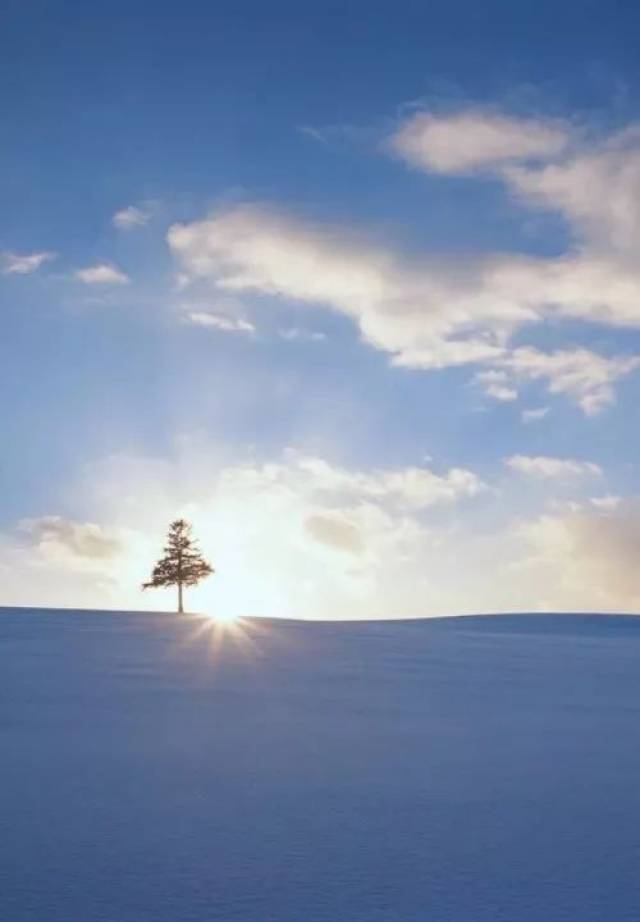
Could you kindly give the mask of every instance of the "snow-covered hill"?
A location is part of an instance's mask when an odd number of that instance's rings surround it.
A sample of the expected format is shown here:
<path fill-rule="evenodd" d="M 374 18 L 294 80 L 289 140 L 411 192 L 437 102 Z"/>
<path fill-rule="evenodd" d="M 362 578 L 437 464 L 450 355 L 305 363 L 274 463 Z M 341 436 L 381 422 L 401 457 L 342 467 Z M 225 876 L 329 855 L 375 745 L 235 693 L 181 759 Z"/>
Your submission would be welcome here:
<path fill-rule="evenodd" d="M 402 622 L 338 623 L 250 621 L 223 635 L 206 620 L 160 615 L 16 611 L 0 611 L 0 917 L 10 922 L 460 922 L 620 922 L 640 919 L 640 619 L 609 616 L 509 616 Z"/>

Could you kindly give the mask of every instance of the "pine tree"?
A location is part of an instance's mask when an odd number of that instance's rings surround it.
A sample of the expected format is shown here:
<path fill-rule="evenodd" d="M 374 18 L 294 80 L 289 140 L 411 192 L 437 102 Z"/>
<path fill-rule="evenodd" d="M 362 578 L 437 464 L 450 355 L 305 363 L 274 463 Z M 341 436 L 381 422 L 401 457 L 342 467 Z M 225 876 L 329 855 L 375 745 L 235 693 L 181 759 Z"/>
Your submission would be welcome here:
<path fill-rule="evenodd" d="M 183 586 L 194 586 L 202 580 L 215 572 L 213 567 L 204 559 L 197 544 L 191 535 L 191 526 L 182 518 L 171 523 L 163 556 L 154 567 L 150 580 L 142 585 L 142 589 L 171 586 L 176 585 L 178 589 L 178 613 L 183 614 Z"/>

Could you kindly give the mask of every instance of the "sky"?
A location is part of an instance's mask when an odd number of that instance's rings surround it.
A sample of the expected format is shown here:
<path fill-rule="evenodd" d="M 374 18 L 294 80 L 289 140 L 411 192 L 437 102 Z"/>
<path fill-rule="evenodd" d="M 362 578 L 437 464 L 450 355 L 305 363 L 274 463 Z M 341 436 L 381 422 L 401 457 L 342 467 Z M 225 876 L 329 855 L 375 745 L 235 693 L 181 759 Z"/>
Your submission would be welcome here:
<path fill-rule="evenodd" d="M 640 381 L 640 64 L 637 53 L 640 8 L 629 0 L 388 2 L 294 3 L 9 0 L 1 16 L 0 274 L 1 368 L 0 604 L 161 609 L 174 604 L 171 591 L 140 593 L 172 518 L 187 517 L 217 573 L 188 597 L 192 608 L 215 613 L 313 618 L 391 618 L 494 611 L 636 611 L 640 605 L 640 485 L 637 466 Z"/>

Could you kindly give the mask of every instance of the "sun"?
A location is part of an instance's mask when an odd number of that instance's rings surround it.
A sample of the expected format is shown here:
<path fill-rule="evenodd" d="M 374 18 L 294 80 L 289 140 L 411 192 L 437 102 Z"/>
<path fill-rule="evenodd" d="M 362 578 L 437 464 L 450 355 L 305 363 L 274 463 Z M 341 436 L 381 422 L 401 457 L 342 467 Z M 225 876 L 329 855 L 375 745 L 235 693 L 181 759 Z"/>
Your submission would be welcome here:
<path fill-rule="evenodd" d="M 228 625 L 230 626 L 239 621 L 239 617 L 237 614 L 229 612 L 206 612 L 204 616 L 216 623 L 223 625 Z"/>
<path fill-rule="evenodd" d="M 259 619 L 241 615 L 228 615 L 224 610 L 221 612 L 213 607 L 206 609 L 201 609 L 198 615 L 193 617 L 192 627 L 184 641 L 187 644 L 197 644 L 203 646 L 208 651 L 212 668 L 216 668 L 224 658 L 230 656 L 234 658 L 239 653 L 245 658 L 255 660 L 261 656 L 261 642 L 265 634 L 270 632 L 270 627 L 256 624 Z"/>

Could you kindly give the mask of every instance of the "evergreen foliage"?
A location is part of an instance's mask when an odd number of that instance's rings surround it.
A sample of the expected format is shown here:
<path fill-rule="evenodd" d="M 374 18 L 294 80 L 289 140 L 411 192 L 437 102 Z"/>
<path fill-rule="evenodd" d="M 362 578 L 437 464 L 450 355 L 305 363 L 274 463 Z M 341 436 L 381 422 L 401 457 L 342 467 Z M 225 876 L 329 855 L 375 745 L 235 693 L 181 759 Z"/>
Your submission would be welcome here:
<path fill-rule="evenodd" d="M 214 569 L 203 557 L 196 542 L 192 537 L 190 525 L 182 518 L 171 523 L 167 539 L 167 543 L 163 550 L 163 557 L 156 563 L 149 581 L 143 584 L 142 589 L 172 586 L 178 586 L 178 612 L 183 613 L 183 587 L 197 585 L 203 579 L 214 573 Z"/>

